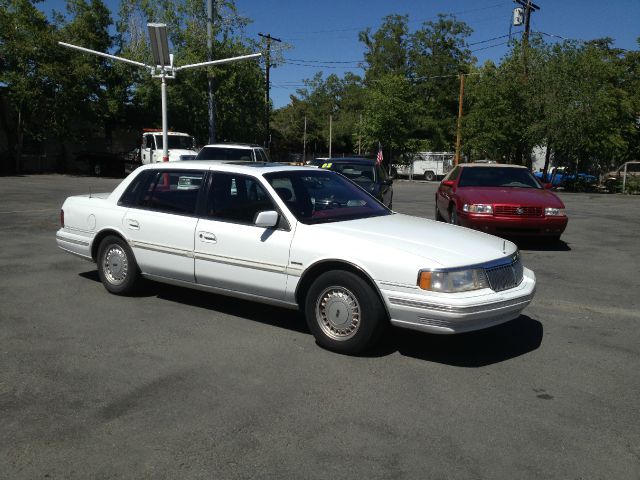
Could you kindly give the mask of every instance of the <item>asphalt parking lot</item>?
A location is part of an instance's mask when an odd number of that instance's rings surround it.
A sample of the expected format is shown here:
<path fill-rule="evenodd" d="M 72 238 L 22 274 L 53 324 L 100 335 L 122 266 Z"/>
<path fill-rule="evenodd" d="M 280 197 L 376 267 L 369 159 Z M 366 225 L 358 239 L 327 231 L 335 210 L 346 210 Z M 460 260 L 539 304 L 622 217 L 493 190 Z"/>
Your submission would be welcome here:
<path fill-rule="evenodd" d="M 345 357 L 318 348 L 299 313 L 150 282 L 135 298 L 109 295 L 98 280 L 95 265 L 64 253 L 54 245 L 60 206 L 67 195 L 111 190 L 119 180 L 51 175 L 0 178 L 0 478 L 215 478 L 226 479 L 257 478 L 612 479 L 640 479 L 640 196 L 561 193 L 571 220 L 561 243 L 552 247 L 531 243 L 521 245 L 525 264 L 537 273 L 537 297 L 518 320 L 480 332 L 446 338 L 393 329 L 378 350 L 365 357 Z M 393 205 L 398 212 L 432 218 L 435 183 L 397 181 Z"/>

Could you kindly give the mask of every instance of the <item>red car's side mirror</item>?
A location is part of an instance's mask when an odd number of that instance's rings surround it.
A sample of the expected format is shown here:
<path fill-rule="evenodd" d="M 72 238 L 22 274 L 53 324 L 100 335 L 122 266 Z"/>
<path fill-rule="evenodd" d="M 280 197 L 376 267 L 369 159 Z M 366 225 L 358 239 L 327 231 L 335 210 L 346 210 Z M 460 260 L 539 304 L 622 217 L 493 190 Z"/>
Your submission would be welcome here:
<path fill-rule="evenodd" d="M 551 183 L 543 183 L 544 190 L 545 189 L 551 189 L 553 186 L 553 184 Z"/>
<path fill-rule="evenodd" d="M 450 187 L 454 187 L 455 185 L 455 181 L 449 180 L 443 180 L 441 183 L 442 186 Z"/>

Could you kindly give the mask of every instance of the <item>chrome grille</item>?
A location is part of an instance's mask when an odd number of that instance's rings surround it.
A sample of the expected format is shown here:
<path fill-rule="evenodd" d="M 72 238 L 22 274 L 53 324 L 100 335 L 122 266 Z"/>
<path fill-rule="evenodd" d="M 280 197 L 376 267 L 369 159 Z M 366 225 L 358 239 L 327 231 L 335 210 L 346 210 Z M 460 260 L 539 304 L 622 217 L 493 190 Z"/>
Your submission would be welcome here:
<path fill-rule="evenodd" d="M 494 215 L 499 216 L 505 216 L 528 217 L 543 217 L 543 207 L 521 206 L 499 205 L 494 205 Z"/>
<path fill-rule="evenodd" d="M 519 255 L 512 263 L 491 268 L 485 270 L 491 289 L 497 292 L 513 288 L 520 284 L 523 279 L 523 266 Z"/>

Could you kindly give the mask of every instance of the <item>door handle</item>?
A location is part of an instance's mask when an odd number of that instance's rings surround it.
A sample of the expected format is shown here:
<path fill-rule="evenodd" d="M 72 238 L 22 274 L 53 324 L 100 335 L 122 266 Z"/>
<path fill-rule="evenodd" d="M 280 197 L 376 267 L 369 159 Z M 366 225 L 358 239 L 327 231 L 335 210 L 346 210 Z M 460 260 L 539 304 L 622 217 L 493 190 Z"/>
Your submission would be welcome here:
<path fill-rule="evenodd" d="M 217 238 L 216 237 L 213 233 L 205 232 L 199 232 L 199 238 L 204 242 L 212 243 L 216 243 L 217 242 Z"/>
<path fill-rule="evenodd" d="M 128 227 L 135 230 L 139 230 L 140 229 L 139 222 L 135 220 L 129 219 L 128 222 Z"/>

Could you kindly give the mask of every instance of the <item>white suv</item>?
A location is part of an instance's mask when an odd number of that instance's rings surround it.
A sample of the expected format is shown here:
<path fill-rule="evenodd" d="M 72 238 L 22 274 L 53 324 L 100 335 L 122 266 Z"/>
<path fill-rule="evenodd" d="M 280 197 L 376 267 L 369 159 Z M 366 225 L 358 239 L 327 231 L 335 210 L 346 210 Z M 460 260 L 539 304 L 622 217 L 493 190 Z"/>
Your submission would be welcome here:
<path fill-rule="evenodd" d="M 195 160 L 210 160 L 233 161 L 264 162 L 271 162 L 265 149 L 257 145 L 247 144 L 217 143 L 204 146 L 197 155 Z"/>

